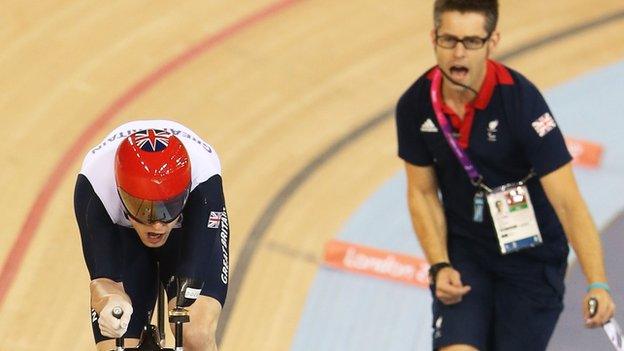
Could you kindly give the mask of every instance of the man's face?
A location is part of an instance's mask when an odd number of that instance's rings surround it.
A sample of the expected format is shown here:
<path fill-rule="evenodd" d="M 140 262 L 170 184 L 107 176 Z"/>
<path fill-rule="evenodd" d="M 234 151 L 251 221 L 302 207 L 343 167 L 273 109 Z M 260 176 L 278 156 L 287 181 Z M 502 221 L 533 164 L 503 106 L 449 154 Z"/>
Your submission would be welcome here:
<path fill-rule="evenodd" d="M 129 220 L 134 228 L 138 234 L 140 239 L 145 246 L 153 248 L 156 248 L 164 245 L 171 231 L 174 227 L 178 220 L 177 219 L 169 223 L 157 222 L 150 224 L 144 224 L 137 221 L 130 217 Z"/>
<path fill-rule="evenodd" d="M 440 68 L 456 82 L 478 89 L 482 79 L 485 75 L 486 67 L 486 62 L 499 39 L 499 33 L 495 31 L 487 42 L 481 48 L 469 50 L 462 43 L 458 43 L 454 48 L 445 48 L 436 44 L 436 33 L 438 37 L 464 39 L 469 38 L 485 38 L 489 36 L 485 28 L 486 18 L 482 13 L 472 12 L 461 13 L 457 11 L 442 12 L 440 26 L 437 30 L 433 30 L 431 35 L 437 62 Z M 464 88 L 451 84 L 452 89 L 464 90 Z"/>

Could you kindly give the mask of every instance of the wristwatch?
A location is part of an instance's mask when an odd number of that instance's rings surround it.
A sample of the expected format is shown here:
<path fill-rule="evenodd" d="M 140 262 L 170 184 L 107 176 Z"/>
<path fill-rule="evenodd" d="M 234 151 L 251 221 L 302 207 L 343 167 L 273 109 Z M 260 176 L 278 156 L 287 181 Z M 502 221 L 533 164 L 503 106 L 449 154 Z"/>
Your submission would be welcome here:
<path fill-rule="evenodd" d="M 440 262 L 430 266 L 429 271 L 429 277 L 430 285 L 435 285 L 436 278 L 439 271 L 444 268 L 448 267 L 452 267 L 452 265 L 448 262 Z"/>

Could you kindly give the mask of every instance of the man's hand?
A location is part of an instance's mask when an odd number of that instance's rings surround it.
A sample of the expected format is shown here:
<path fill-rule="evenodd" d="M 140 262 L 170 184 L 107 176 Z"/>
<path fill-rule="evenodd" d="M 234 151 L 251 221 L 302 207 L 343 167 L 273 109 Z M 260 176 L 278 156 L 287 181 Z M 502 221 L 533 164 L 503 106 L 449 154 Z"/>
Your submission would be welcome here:
<path fill-rule="evenodd" d="M 101 333 L 106 337 L 115 338 L 121 337 L 126 332 L 133 310 L 131 303 L 130 297 L 126 294 L 122 283 L 111 280 L 107 278 L 98 278 L 91 281 L 90 285 L 91 297 L 91 306 L 99 314 L 98 322 Z M 113 316 L 113 310 L 117 307 L 121 308 L 123 314 L 120 319 Z"/>
<path fill-rule="evenodd" d="M 435 287 L 436 289 L 436 297 L 443 303 L 447 305 L 455 304 L 461 301 L 463 296 L 471 290 L 472 287 L 462 284 L 459 272 L 451 267 L 445 267 L 439 271 L 436 277 Z"/>
<path fill-rule="evenodd" d="M 612 318 L 615 312 L 615 305 L 610 294 L 604 289 L 597 288 L 595 289 L 591 289 L 586 295 L 583 302 L 583 314 L 586 327 L 593 328 L 602 326 Z M 592 317 L 587 307 L 589 302 L 590 298 L 596 298 L 598 308 L 596 314 Z"/>
<path fill-rule="evenodd" d="M 100 312 L 98 322 L 99 327 L 102 334 L 104 336 L 112 338 L 118 338 L 123 336 L 127 330 L 133 310 L 132 305 L 121 296 L 117 295 L 110 295 L 106 297 L 108 300 Z M 120 308 L 122 312 L 122 316 L 119 319 L 113 315 L 113 309 Z"/>

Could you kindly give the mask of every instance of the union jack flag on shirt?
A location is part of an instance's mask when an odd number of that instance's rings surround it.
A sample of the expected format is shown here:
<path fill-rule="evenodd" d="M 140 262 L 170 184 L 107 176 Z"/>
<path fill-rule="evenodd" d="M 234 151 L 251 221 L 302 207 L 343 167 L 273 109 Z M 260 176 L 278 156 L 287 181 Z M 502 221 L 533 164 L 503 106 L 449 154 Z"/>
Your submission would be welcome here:
<path fill-rule="evenodd" d="M 557 127 L 556 123 L 550 113 L 547 112 L 538 118 L 531 124 L 532 126 L 540 137 L 544 137 L 550 131 Z"/>
<path fill-rule="evenodd" d="M 172 134 L 166 131 L 157 129 L 150 129 L 146 130 L 143 130 L 135 133 L 133 137 L 135 144 L 144 151 L 153 152 L 160 151 L 166 148 L 169 142 L 169 138 Z"/>
<path fill-rule="evenodd" d="M 219 228 L 221 222 L 221 218 L 223 214 L 223 212 L 219 212 L 211 211 L 209 216 L 207 228 Z"/>

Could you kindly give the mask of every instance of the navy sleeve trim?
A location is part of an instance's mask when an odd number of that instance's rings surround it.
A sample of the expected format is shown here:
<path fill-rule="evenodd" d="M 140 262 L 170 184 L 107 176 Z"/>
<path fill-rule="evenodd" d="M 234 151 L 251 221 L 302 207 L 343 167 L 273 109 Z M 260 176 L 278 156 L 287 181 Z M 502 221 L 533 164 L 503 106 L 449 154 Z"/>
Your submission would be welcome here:
<path fill-rule="evenodd" d="M 537 176 L 541 178 L 542 177 L 547 175 L 555 171 L 564 166 L 572 161 L 572 157 L 568 155 L 568 157 L 563 156 L 559 158 L 558 162 L 554 162 L 547 165 L 536 171 Z"/>

